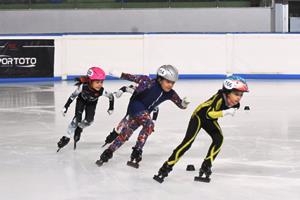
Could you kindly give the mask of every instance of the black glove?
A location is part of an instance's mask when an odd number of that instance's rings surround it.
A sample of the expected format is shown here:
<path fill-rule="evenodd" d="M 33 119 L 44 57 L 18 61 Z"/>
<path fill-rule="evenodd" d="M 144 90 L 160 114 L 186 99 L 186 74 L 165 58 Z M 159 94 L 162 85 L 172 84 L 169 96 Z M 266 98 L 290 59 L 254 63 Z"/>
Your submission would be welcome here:
<path fill-rule="evenodd" d="M 64 109 L 63 107 L 62 112 L 62 113 L 64 117 L 67 112 L 70 105 L 73 101 L 71 98 L 68 98 L 68 100 L 64 106 Z"/>

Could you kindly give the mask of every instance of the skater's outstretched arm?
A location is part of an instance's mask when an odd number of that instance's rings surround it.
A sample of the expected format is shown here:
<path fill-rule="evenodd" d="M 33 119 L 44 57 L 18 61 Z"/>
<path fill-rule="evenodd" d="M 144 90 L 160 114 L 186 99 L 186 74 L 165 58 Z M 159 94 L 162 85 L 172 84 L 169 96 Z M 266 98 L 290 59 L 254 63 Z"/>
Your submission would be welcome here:
<path fill-rule="evenodd" d="M 113 113 L 114 107 L 114 98 L 113 93 L 109 92 L 105 90 L 103 92 L 103 96 L 107 97 L 108 99 L 109 97 L 109 108 L 107 112 L 111 115 Z"/>
<path fill-rule="evenodd" d="M 217 119 L 224 116 L 229 115 L 234 116 L 234 115 L 236 111 L 240 106 L 239 103 L 231 108 L 223 110 L 218 110 L 218 106 L 219 108 L 221 104 L 222 104 L 224 100 L 221 95 L 218 95 L 214 100 L 210 107 L 208 108 L 207 113 L 207 118 L 212 119 Z"/>
<path fill-rule="evenodd" d="M 79 85 L 74 92 L 70 95 L 70 99 L 72 99 L 72 102 L 82 91 L 82 89 L 83 85 Z"/>
<path fill-rule="evenodd" d="M 128 73 L 124 73 L 124 72 L 122 73 L 120 78 L 123 79 L 134 82 L 140 84 L 140 83 L 145 81 L 150 82 L 151 79 L 148 76 L 144 75 L 133 75 Z"/>
<path fill-rule="evenodd" d="M 124 86 L 121 88 L 119 89 L 122 90 L 124 92 L 126 92 L 132 94 L 134 93 L 136 86 L 132 85 L 128 85 L 130 86 Z"/>
<path fill-rule="evenodd" d="M 139 93 L 140 92 L 144 91 L 146 89 L 151 87 L 152 83 L 152 81 L 148 76 L 144 75 L 133 75 L 125 73 L 122 73 L 121 78 L 127 80 L 132 81 L 138 84 L 136 88 L 135 87 L 135 92 Z"/>
<path fill-rule="evenodd" d="M 124 86 L 122 87 L 117 91 L 113 93 L 117 98 L 120 98 L 121 97 L 123 93 L 127 92 L 128 93 L 133 94 L 136 88 L 134 85 L 130 85 L 128 86 Z"/>
<path fill-rule="evenodd" d="M 174 92 L 170 100 L 175 103 L 178 107 L 182 109 L 186 109 L 189 103 L 190 103 L 188 99 L 186 98 L 188 97 L 185 97 L 182 99 L 179 97 L 177 93 L 173 90 Z"/>
<path fill-rule="evenodd" d="M 82 90 L 82 85 L 79 85 L 75 91 L 71 94 L 66 103 L 64 106 L 63 110 L 62 111 L 64 116 L 66 114 L 69 107 L 74 100 L 80 93 Z"/>
<path fill-rule="evenodd" d="M 113 70 L 108 73 L 111 75 L 111 76 L 126 80 L 131 81 L 136 83 L 140 83 L 142 81 L 147 81 L 151 80 L 148 76 L 144 75 L 133 75 L 128 73 L 120 72 L 116 70 Z"/>
<path fill-rule="evenodd" d="M 150 88 L 152 84 L 152 80 L 148 76 L 144 75 L 133 75 L 128 73 L 120 72 L 114 70 L 109 72 L 110 75 L 116 77 L 126 80 L 134 82 L 138 84 L 135 89 L 135 92 L 139 93 L 140 92 L 144 91 L 145 89 Z"/>
<path fill-rule="evenodd" d="M 213 100 L 213 101 L 207 110 L 206 115 L 207 118 L 210 119 L 217 119 L 224 116 L 223 115 L 223 114 L 222 110 L 217 110 L 219 109 L 216 107 L 220 107 L 223 102 L 224 99 L 222 98 L 222 94 L 217 94 Z"/>
<path fill-rule="evenodd" d="M 222 110 L 217 110 L 217 105 L 221 105 L 223 100 L 221 96 L 219 95 L 220 96 L 216 97 L 211 105 L 207 110 L 206 116 L 208 117 L 206 118 L 213 119 L 218 119 L 219 117 L 223 117 L 223 113 Z"/>

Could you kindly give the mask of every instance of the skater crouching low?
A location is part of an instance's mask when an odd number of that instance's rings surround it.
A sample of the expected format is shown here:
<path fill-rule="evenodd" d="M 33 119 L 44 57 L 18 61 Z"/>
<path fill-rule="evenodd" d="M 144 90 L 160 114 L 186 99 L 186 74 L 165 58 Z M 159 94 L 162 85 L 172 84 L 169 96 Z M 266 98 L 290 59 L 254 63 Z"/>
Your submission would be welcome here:
<path fill-rule="evenodd" d="M 222 117 L 228 115 L 234 116 L 235 112 L 240 106 L 240 101 L 242 97 L 244 92 L 248 92 L 248 87 L 246 81 L 242 78 L 238 76 L 228 76 L 223 83 L 223 88 L 208 100 L 198 106 L 192 115 L 184 138 L 180 145 L 176 147 L 172 154 L 159 170 L 158 174 L 153 177 L 155 180 L 161 183 L 163 182 L 165 177 L 172 171 L 173 167 L 179 160 L 183 155 L 192 145 L 197 135 L 202 127 L 209 135 L 212 139 L 212 143 L 209 148 L 208 152 L 201 166 L 198 177 L 195 177 L 195 181 L 200 181 L 209 182 L 210 180 L 209 176 L 211 175 L 212 171 L 211 172 L 212 163 L 217 156 L 221 149 L 221 146 L 223 142 L 223 136 L 222 131 L 217 121 L 219 117 Z"/>
<path fill-rule="evenodd" d="M 100 159 L 96 161 L 97 166 L 102 166 L 106 162 L 113 157 L 113 153 L 126 142 L 138 127 L 142 126 L 142 129 L 139 134 L 131 155 L 128 165 L 138 168 L 139 164 L 138 164 L 142 159 L 143 148 L 149 135 L 150 136 L 154 129 L 154 123 L 150 115 L 156 107 L 157 108 L 163 101 L 170 100 L 176 104 L 180 109 L 185 109 L 189 103 L 186 98 L 181 99 L 173 89 L 172 89 L 175 83 L 178 79 L 178 72 L 176 68 L 170 65 L 163 65 L 158 70 L 156 79 L 151 79 L 147 76 L 143 75 L 141 76 L 137 76 L 125 73 L 112 73 L 114 76 L 137 83 L 129 103 L 126 115 L 125 116 L 114 130 L 115 131 L 110 139 L 105 142 L 110 143 L 112 138 L 114 139 L 108 148 L 100 155 Z"/>
<path fill-rule="evenodd" d="M 75 80 L 77 81 L 75 85 L 77 86 L 76 90 L 72 93 L 64 107 L 62 111 L 64 117 L 67 112 L 69 107 L 73 101 L 77 98 L 76 102 L 75 115 L 68 127 L 67 134 L 61 138 L 57 144 L 58 148 L 57 152 L 69 143 L 71 137 L 75 138 L 74 139 L 74 149 L 76 149 L 76 143 L 80 140 L 83 129 L 91 125 L 94 119 L 97 104 L 99 96 L 104 96 L 109 98 L 109 105 L 108 114 L 111 115 L 113 111 L 114 107 L 114 99 L 113 94 L 103 89 L 103 83 L 106 76 L 104 71 L 98 67 L 91 67 L 88 71 L 86 76 L 83 76 Z M 82 120 L 83 111 L 85 114 L 85 118 Z"/>

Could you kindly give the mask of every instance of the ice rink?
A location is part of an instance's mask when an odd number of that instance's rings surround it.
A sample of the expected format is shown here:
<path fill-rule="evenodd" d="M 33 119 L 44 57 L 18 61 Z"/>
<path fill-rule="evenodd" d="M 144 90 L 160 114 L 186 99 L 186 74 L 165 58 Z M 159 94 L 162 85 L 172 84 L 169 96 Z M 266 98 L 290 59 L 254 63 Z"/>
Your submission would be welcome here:
<path fill-rule="evenodd" d="M 106 136 L 125 114 L 127 105 L 130 95 L 126 94 L 115 101 L 115 113 L 110 117 L 106 111 L 108 107 L 108 99 L 104 97 L 100 98 L 97 109 L 94 124 L 84 130 L 76 151 L 73 150 L 73 142 L 64 148 L 58 154 L 56 144 L 61 136 L 65 134 L 67 127 L 73 116 L 74 112 L 75 102 L 71 105 L 66 117 L 62 116 L 60 111 L 74 89 L 73 82 L 55 82 L 0 84 L 0 200 L 91 200 L 108 199 L 117 200 L 121 199 L 140 200 L 174 199 L 233 200 L 300 200 L 300 81 L 271 80 L 267 81 L 257 80 L 248 80 L 250 93 L 244 95 L 241 103 L 242 108 L 247 105 L 251 107 L 250 111 L 239 110 L 235 117 L 229 117 L 218 120 L 223 130 L 224 142 L 220 153 L 214 163 L 211 183 L 193 182 L 211 141 L 208 135 L 202 129 L 192 147 L 175 166 L 173 170 L 162 185 L 152 179 L 165 160 L 170 156 L 173 150 L 183 139 L 189 118 L 197 105 L 211 97 L 221 86 L 223 80 L 197 80 L 193 81 L 181 80 L 176 83 L 175 89 L 181 97 L 188 96 L 192 102 L 187 110 L 181 110 L 169 101 L 161 104 L 159 114 L 154 133 L 149 137 L 144 149 L 143 158 L 139 169 L 130 168 L 125 164 L 129 158 L 137 136 L 136 131 L 128 142 L 115 152 L 113 159 L 108 163 L 99 168 L 95 163 L 104 149 L 101 148 Z M 120 81 L 106 81 L 103 86 L 108 90 L 113 91 L 130 82 Z M 197 171 L 192 172 L 185 172 L 186 164 L 195 164 Z"/>

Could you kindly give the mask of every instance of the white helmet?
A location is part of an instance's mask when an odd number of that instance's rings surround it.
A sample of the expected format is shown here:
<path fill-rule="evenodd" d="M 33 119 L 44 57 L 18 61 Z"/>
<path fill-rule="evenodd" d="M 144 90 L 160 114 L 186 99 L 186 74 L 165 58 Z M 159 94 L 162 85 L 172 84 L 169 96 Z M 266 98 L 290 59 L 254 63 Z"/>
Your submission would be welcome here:
<path fill-rule="evenodd" d="M 178 79 L 178 71 L 174 66 L 170 65 L 162 65 L 157 71 L 157 76 L 160 77 L 161 77 L 170 81 L 176 82 Z"/>
<path fill-rule="evenodd" d="M 233 75 L 231 75 L 224 80 L 223 85 L 223 90 L 229 92 L 233 90 L 237 90 L 243 92 L 249 92 L 248 86 L 246 80 L 239 76 Z"/>

